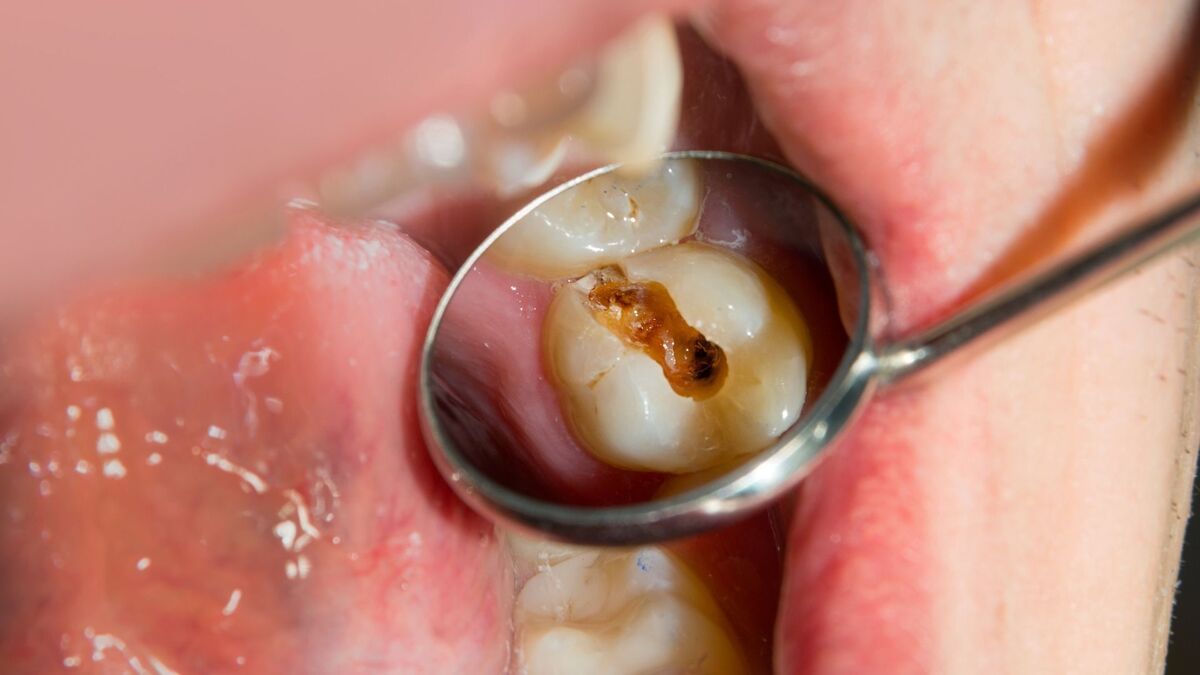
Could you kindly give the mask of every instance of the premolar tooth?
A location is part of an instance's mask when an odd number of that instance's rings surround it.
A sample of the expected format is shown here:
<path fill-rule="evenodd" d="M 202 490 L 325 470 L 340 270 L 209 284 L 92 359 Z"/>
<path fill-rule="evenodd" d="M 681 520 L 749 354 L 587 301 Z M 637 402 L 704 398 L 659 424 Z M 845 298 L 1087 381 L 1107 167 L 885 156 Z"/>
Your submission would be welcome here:
<path fill-rule="evenodd" d="M 566 153 L 565 139 L 553 137 L 525 139 L 494 139 L 480 161 L 479 178 L 502 196 L 508 196 L 545 182 L 560 165 Z"/>
<path fill-rule="evenodd" d="M 560 127 L 583 109 L 595 93 L 598 73 L 596 63 L 589 62 L 584 64 L 573 66 L 547 79 L 519 91 L 503 91 L 493 96 L 489 108 L 491 119 L 498 127 L 513 133 L 542 134 Z"/>
<path fill-rule="evenodd" d="M 639 163 L 652 158 L 668 148 L 674 138 L 678 121 L 683 78 L 681 60 L 673 25 L 665 17 L 649 17 L 630 29 L 605 50 L 599 61 L 594 89 L 585 106 L 569 123 L 568 132 L 611 161 Z"/>
<path fill-rule="evenodd" d="M 569 136 L 581 141 L 587 151 L 601 161 L 631 164 L 636 171 L 670 146 L 676 133 L 682 88 L 682 66 L 674 28 L 669 18 L 649 17 L 629 29 L 603 50 L 593 62 L 568 69 L 552 79 L 520 92 L 502 92 L 493 98 L 490 117 L 495 127 L 484 131 L 492 140 L 482 155 L 485 170 L 480 177 L 504 194 L 545 182 L 565 157 L 565 146 L 560 142 Z"/>
<path fill-rule="evenodd" d="M 669 147 L 677 128 L 683 71 L 673 28 L 668 18 L 648 17 L 625 32 L 593 59 L 572 67 L 520 91 L 504 91 L 494 96 L 487 113 L 471 115 L 436 114 L 424 120 L 396 143 L 390 143 L 323 173 L 317 180 L 315 197 L 325 211 L 347 217 L 360 216 L 427 183 L 464 183 L 474 180 L 505 196 L 546 182 L 566 157 L 568 137 L 580 140 L 588 153 L 605 162 L 621 162 L 641 166 Z"/>
<path fill-rule="evenodd" d="M 507 270 L 546 279 L 577 277 L 595 268 L 614 263 L 636 253 L 679 241 L 695 232 L 701 196 L 701 183 L 697 167 L 690 161 L 664 162 L 639 176 L 608 174 L 601 175 L 558 195 L 536 209 L 502 235 L 488 251 L 487 260 Z"/>
<path fill-rule="evenodd" d="M 544 327 L 546 357 L 568 416 L 587 448 L 604 462 L 632 469 L 684 473 L 710 468 L 767 447 L 797 420 L 805 398 L 809 348 L 807 329 L 786 292 L 759 267 L 731 252 L 706 244 L 690 242 L 633 255 L 618 264 L 628 279 L 657 282 L 666 288 L 683 318 L 724 351 L 728 370 L 724 383 L 710 397 L 697 400 L 675 392 L 658 364 L 643 352 L 627 344 L 593 314 L 588 298 L 595 280 L 587 278 L 561 288 L 550 307 Z"/>
<path fill-rule="evenodd" d="M 680 561 L 657 546 L 624 551 L 578 548 L 565 554 L 560 546 L 549 556 L 537 556 L 542 561 L 552 558 L 557 562 L 540 564 L 539 571 L 526 582 L 518 597 L 515 614 L 520 662 L 526 675 L 621 673 L 631 675 L 671 672 L 723 675 L 736 675 L 747 670 L 724 617 L 704 584 Z M 524 555 L 528 557 L 535 547 L 526 545 Z"/>

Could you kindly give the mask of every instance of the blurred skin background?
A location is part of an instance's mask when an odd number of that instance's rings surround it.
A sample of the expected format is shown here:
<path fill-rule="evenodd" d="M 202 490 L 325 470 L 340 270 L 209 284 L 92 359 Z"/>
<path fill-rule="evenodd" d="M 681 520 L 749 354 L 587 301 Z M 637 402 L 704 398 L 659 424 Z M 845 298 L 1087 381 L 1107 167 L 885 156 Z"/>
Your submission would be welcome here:
<path fill-rule="evenodd" d="M 478 108 L 498 91 L 587 56 L 646 11 L 677 14 L 736 64 L 749 84 L 756 108 L 788 160 L 823 186 L 862 224 L 896 285 L 895 325 L 902 330 L 924 326 L 1036 262 L 1106 231 L 1196 181 L 1200 152 L 1196 82 L 1197 6 L 1194 2 L 900 3 L 671 0 L 667 2 L 351 2 L 325 7 L 268 1 L 251 7 L 175 6 L 139 1 L 64 7 L 12 3 L 0 10 L 0 84 L 6 93 L 0 109 L 0 322 L 18 332 L 28 315 L 109 281 L 154 279 L 165 259 L 225 259 L 272 240 L 274 230 L 245 236 L 246 223 L 268 219 L 294 185 L 401 133 L 432 112 Z M 894 574 L 919 577 L 921 639 L 905 638 L 906 671 L 1123 672 L 1161 668 L 1195 461 L 1194 279 L 1182 257 L 1168 272 L 1181 298 L 1164 333 L 1132 325 L 1167 282 L 1150 280 L 1124 288 L 927 390 L 888 402 L 864 421 L 864 432 L 817 484 L 836 484 L 838 466 L 854 464 L 881 437 L 931 438 L 874 478 L 916 483 L 923 552 Z M 1046 365 L 1076 350 L 1063 336 L 1094 341 L 1095 358 L 1066 375 Z M 1098 409 L 1127 410 L 1146 398 L 1163 403 L 1129 413 L 1126 425 L 1106 426 Z M 1200 643 L 1195 619 L 1174 626 L 1176 645 Z M 952 433 L 937 411 L 950 410 L 979 434 Z M 1140 375 L 1152 367 L 1173 373 L 1164 390 Z M 992 398 L 967 411 L 962 392 L 987 389 Z M 985 483 L 999 497 L 984 507 L 974 495 Z M 827 521 L 848 528 L 862 509 Z M 1019 430 L 997 411 L 1006 409 L 1024 420 Z M 813 671 L 854 672 L 813 661 Z M 879 618 L 885 646 L 896 635 Z M 951 459 L 950 447 L 976 449 Z"/>

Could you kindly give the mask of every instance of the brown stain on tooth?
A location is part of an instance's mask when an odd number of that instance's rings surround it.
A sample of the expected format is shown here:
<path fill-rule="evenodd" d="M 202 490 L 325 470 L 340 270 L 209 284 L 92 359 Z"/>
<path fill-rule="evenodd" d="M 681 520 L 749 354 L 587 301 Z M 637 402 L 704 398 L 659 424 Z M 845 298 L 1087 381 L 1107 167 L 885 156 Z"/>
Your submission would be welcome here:
<path fill-rule="evenodd" d="M 616 266 L 607 266 L 592 273 L 597 284 L 587 293 L 587 304 L 596 318 L 625 343 L 641 351 L 658 363 L 671 387 L 677 394 L 697 400 L 704 400 L 718 393 L 726 378 L 728 367 L 723 349 L 689 324 L 680 313 L 666 286 L 654 281 L 632 281 Z"/>

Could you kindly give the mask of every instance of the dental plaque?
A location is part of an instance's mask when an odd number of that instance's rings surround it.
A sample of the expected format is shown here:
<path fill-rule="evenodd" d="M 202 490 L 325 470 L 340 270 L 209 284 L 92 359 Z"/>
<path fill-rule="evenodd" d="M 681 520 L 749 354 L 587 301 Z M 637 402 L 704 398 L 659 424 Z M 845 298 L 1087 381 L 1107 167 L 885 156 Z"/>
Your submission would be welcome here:
<path fill-rule="evenodd" d="M 630 470 L 682 474 L 728 465 L 769 446 L 797 421 L 805 401 L 811 349 L 807 326 L 787 292 L 757 263 L 728 244 L 711 241 L 699 224 L 704 191 L 698 167 L 689 161 L 671 161 L 634 175 L 606 174 L 577 185 L 537 208 L 503 235 L 488 252 L 488 260 L 507 271 L 547 282 L 555 289 L 542 326 L 542 360 L 573 433 L 585 450 L 607 464 Z"/>

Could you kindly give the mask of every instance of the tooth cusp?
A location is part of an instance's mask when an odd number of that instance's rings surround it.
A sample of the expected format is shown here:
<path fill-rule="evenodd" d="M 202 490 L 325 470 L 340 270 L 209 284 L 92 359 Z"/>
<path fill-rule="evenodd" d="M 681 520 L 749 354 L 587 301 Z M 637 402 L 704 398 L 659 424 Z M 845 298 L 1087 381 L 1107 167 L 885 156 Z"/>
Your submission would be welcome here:
<path fill-rule="evenodd" d="M 636 254 L 560 287 L 548 311 L 544 329 L 546 362 L 570 423 L 586 449 L 605 463 L 635 470 L 688 473 L 724 465 L 770 445 L 799 418 L 807 387 L 809 344 L 806 326 L 786 292 L 758 266 L 730 251 L 699 242 L 686 242 Z"/>
<path fill-rule="evenodd" d="M 615 264 L 631 255 L 678 242 L 695 232 L 702 193 L 700 172 L 690 160 L 664 161 L 637 175 L 606 174 L 590 179 L 550 199 L 510 227 L 488 250 L 487 260 L 504 270 L 546 280 L 577 278 L 603 266 Z"/>
<path fill-rule="evenodd" d="M 626 673 L 634 675 L 669 672 L 695 673 L 699 675 L 737 675 L 746 671 L 743 655 L 723 613 L 703 581 L 680 560 L 658 546 L 626 550 L 575 549 L 564 554 L 541 555 L 534 547 L 524 546 L 523 551 L 513 550 L 517 568 L 535 570 L 519 592 L 514 612 L 520 665 L 528 675 Z"/>

